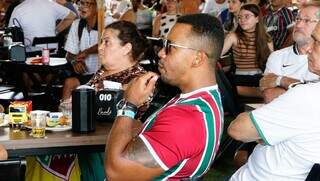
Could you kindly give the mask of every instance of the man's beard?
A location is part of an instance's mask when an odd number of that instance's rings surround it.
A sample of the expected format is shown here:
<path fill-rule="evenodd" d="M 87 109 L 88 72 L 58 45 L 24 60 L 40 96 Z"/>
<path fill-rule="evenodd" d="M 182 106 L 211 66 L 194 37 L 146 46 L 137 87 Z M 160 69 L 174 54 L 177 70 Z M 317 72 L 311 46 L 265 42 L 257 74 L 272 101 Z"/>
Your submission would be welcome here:
<path fill-rule="evenodd" d="M 304 36 L 301 36 L 293 34 L 293 39 L 296 44 L 300 46 L 303 46 L 309 43 L 311 39 L 311 37 L 308 38 Z"/>

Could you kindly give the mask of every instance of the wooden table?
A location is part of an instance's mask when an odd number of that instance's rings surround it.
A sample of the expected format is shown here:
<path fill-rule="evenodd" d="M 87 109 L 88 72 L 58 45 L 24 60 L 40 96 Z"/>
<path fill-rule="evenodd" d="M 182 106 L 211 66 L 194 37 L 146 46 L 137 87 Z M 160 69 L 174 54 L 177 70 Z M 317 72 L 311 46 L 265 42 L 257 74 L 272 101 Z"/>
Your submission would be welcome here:
<path fill-rule="evenodd" d="M 96 123 L 96 130 L 93 132 L 85 134 L 75 133 L 71 131 L 58 132 L 54 132 L 46 131 L 46 138 L 34 138 L 28 134 L 30 134 L 30 130 L 15 130 L 12 128 L 7 127 L 3 128 L 0 128 L 0 144 L 4 145 L 7 150 L 10 157 L 20 157 L 36 155 L 56 154 L 63 153 L 103 152 L 105 148 L 106 138 L 112 126 L 112 123 Z"/>

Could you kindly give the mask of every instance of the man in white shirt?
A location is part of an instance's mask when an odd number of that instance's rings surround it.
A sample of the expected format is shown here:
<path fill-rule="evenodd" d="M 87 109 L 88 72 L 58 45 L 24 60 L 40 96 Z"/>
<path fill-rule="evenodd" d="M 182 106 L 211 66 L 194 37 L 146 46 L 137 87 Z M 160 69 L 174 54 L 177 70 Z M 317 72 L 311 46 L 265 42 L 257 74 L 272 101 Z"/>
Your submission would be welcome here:
<path fill-rule="evenodd" d="M 23 29 L 24 35 L 24 42 L 27 47 L 29 47 L 32 45 L 34 37 L 45 37 L 54 36 L 65 29 L 71 25 L 76 16 L 68 9 L 54 2 L 46 0 L 25 0 L 14 9 L 9 22 L 9 27 L 15 26 L 19 26 Z M 60 19 L 62 20 L 56 27 L 56 21 Z"/>
<path fill-rule="evenodd" d="M 301 82 L 318 80 L 319 76 L 312 73 L 308 70 L 307 59 L 307 54 L 306 50 L 311 40 L 311 34 L 320 18 L 318 15 L 320 8 L 320 3 L 310 3 L 302 6 L 300 11 L 296 19 L 296 23 L 294 27 L 293 33 L 294 45 L 274 52 L 269 56 L 266 66 L 265 73 L 264 77 L 260 81 L 260 89 L 262 90 L 264 98 L 266 103 L 271 102 L 272 100 L 285 92 L 290 84 L 296 82 Z"/>
<path fill-rule="evenodd" d="M 67 40 L 65 44 L 65 49 L 67 52 L 66 59 L 72 64 L 73 68 L 75 74 L 65 80 L 64 85 L 62 99 L 70 98 L 72 90 L 73 90 L 80 85 L 88 82 L 91 78 L 93 74 L 97 71 L 99 67 L 98 56 L 98 42 L 97 19 L 97 7 L 96 0 L 81 0 L 79 14 L 80 12 L 80 19 L 75 20 L 72 25 L 69 32 Z"/>
<path fill-rule="evenodd" d="M 242 113 L 231 123 L 228 129 L 228 134 L 235 139 L 245 142 L 256 141 L 260 143 L 256 146 L 247 163 L 243 166 L 231 177 L 230 181 L 253 180 L 288 180 L 292 181 L 297 180 L 305 180 L 312 167 L 315 163 L 320 163 L 320 113 L 319 109 L 320 95 L 320 82 L 298 85 L 289 89 L 286 94 L 281 95 L 270 103 L 249 113 Z M 306 50 L 308 54 L 308 69 L 315 74 L 320 75 L 320 24 L 318 23 L 312 34 L 313 42 Z"/>

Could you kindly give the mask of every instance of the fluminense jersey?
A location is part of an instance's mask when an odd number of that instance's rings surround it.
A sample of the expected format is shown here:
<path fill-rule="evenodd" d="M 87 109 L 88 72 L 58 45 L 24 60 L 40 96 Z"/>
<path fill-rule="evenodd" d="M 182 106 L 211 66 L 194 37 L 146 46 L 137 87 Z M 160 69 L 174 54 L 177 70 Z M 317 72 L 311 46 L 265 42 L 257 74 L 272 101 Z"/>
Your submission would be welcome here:
<path fill-rule="evenodd" d="M 156 161 L 166 171 L 154 180 L 170 180 L 195 179 L 203 175 L 209 168 L 218 150 L 223 129 L 223 111 L 218 85 L 202 88 L 186 94 L 182 94 L 174 98 L 170 101 L 162 108 L 149 117 L 144 126 L 139 136 L 143 141 Z"/>

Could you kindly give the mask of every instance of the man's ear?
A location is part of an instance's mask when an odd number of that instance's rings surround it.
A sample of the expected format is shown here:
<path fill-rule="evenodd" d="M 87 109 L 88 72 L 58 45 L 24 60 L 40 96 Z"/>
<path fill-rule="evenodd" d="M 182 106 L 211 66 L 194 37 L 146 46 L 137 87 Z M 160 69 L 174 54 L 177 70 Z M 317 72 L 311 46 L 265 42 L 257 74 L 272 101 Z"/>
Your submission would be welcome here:
<path fill-rule="evenodd" d="M 132 44 L 131 43 L 127 43 L 121 48 L 124 50 L 123 53 L 125 55 L 129 54 L 132 50 Z"/>
<path fill-rule="evenodd" d="M 206 54 L 202 51 L 198 51 L 196 55 L 196 58 L 193 60 L 192 65 L 193 67 L 197 67 L 203 64 L 204 60 L 207 58 Z"/>

